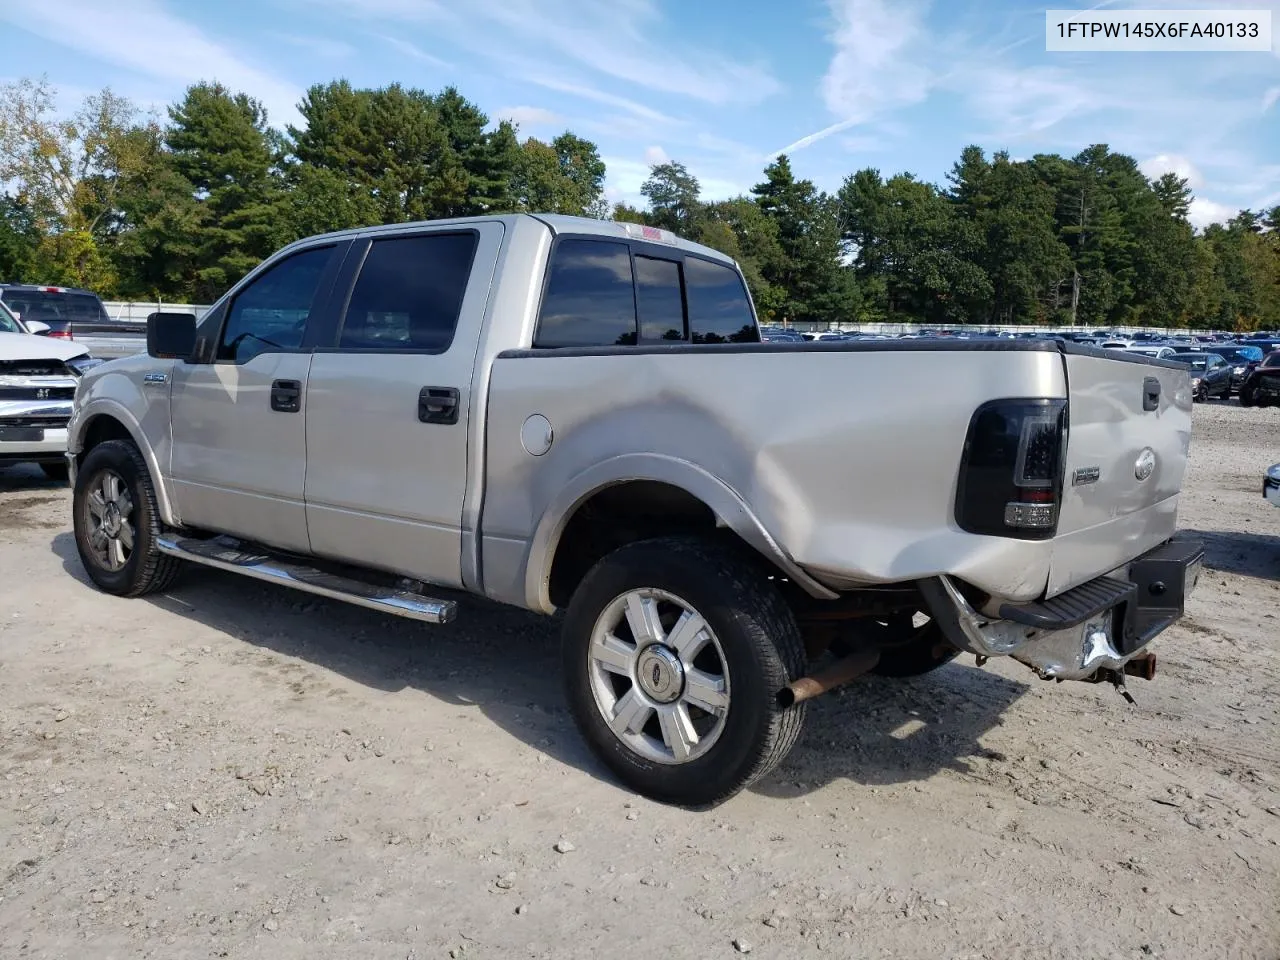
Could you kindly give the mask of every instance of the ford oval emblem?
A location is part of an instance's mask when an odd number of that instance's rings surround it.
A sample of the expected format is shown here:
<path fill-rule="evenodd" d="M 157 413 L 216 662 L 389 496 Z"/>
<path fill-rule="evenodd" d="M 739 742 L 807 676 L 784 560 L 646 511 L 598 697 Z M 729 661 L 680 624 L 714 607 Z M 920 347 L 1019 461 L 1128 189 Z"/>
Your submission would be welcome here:
<path fill-rule="evenodd" d="M 1146 448 L 1141 453 L 1137 459 L 1135 465 L 1135 476 L 1138 481 L 1146 481 L 1153 473 L 1156 466 L 1156 456 L 1154 452 L 1151 448 Z"/>

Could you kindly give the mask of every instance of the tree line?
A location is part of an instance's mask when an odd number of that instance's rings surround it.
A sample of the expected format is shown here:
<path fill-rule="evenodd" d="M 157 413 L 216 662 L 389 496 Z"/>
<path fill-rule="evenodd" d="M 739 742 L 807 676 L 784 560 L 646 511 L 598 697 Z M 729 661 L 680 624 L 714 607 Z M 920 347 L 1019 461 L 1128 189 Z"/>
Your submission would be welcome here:
<path fill-rule="evenodd" d="M 1187 181 L 1171 173 L 1149 180 L 1132 158 L 1096 144 L 1069 158 L 1047 153 L 1024 160 L 967 146 L 940 187 L 905 172 L 886 177 L 871 167 L 852 173 L 833 194 L 796 175 L 787 156 L 774 158 L 750 192 L 728 200 L 704 201 L 697 178 L 680 162 L 656 164 L 642 188 L 645 208 L 605 202 L 605 165 L 595 144 L 568 131 L 552 139 L 522 138 L 513 122 L 495 123 L 451 86 L 435 94 L 398 85 L 362 90 L 342 80 L 310 87 L 299 105 L 302 125 L 276 130 L 259 101 L 215 83 L 194 84 L 160 121 L 108 90 L 88 98 L 72 118 L 57 115 L 54 91 L 45 80 L 22 80 L 0 88 L 0 280 L 85 286 L 109 298 L 209 303 L 272 251 L 299 237 L 356 226 L 514 211 L 543 211 L 638 222 L 669 229 L 734 256 L 744 269 L 762 320 L 774 322 L 892 322 L 1188 326 L 1243 330 L 1280 327 L 1280 210 L 1242 213 L 1197 233 L 1187 219 L 1192 197 Z"/>

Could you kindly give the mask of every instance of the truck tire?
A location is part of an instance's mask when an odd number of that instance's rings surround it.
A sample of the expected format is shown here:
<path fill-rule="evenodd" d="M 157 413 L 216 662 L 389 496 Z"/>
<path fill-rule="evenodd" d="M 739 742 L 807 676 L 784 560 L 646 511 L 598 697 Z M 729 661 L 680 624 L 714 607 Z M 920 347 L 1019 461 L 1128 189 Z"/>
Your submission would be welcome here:
<path fill-rule="evenodd" d="M 1256 405 L 1256 397 L 1255 392 L 1252 388 L 1242 387 L 1238 396 L 1239 403 L 1243 407 L 1251 407 Z"/>
<path fill-rule="evenodd" d="M 73 495 L 73 528 L 80 559 L 91 580 L 103 591 L 122 597 L 135 597 L 166 588 L 182 566 L 180 561 L 157 551 L 157 542 L 162 530 L 154 485 L 143 456 L 130 440 L 112 440 L 93 447 L 78 470 Z"/>
<path fill-rule="evenodd" d="M 626 785 L 651 799 L 691 807 L 707 807 L 724 801 L 772 770 L 786 755 L 799 737 L 807 705 L 779 706 L 779 691 L 803 674 L 806 664 L 803 640 L 789 607 L 766 575 L 734 551 L 699 539 L 671 537 L 628 544 L 603 557 L 587 574 L 570 600 L 563 628 L 562 650 L 567 699 L 576 723 L 595 754 Z"/>

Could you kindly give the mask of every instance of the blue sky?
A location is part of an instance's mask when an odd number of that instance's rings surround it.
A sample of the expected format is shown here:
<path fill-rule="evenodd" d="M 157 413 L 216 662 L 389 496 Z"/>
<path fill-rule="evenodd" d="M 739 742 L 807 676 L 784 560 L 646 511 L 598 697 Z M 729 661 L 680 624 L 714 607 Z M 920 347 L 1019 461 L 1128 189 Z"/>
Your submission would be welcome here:
<path fill-rule="evenodd" d="M 400 83 L 435 90 L 452 83 L 493 117 L 511 117 L 525 134 L 546 139 L 567 128 L 596 142 L 607 164 L 610 197 L 635 202 L 649 164 L 670 158 L 686 163 L 712 199 L 748 190 L 772 155 L 786 148 L 798 173 L 834 190 L 845 175 L 868 165 L 939 182 L 968 142 L 1023 158 L 1038 152 L 1072 153 L 1099 141 L 1136 157 L 1151 176 L 1173 169 L 1189 179 L 1198 197 L 1191 216 L 1197 224 L 1280 203 L 1280 45 L 1270 53 L 1047 53 L 1044 49 L 1044 6 L 1013 0 L 566 0 L 44 0 L 0 0 L 5 41 L 0 78 L 48 75 L 67 109 L 104 84 L 144 105 L 161 108 L 197 79 L 215 79 L 262 99 L 277 126 L 298 120 L 294 104 L 308 84 L 344 76 L 357 86 Z M 1095 4 L 1054 3 L 1054 8 L 1213 7 L 1212 1 L 1115 2 Z M 1280 0 L 1233 0 L 1228 6 L 1269 9 L 1280 35 Z"/>

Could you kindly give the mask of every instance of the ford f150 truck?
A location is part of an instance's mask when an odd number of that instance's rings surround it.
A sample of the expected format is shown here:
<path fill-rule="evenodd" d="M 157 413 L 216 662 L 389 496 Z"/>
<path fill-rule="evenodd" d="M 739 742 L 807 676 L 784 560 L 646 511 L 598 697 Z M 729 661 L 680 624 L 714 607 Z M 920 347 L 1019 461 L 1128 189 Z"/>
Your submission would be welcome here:
<path fill-rule="evenodd" d="M 157 315 L 148 328 L 148 354 L 106 362 L 79 381 L 69 436 L 76 542 L 87 573 L 106 592 L 132 597 L 165 587 L 184 561 L 227 570 L 423 621 L 450 621 L 459 590 L 563 618 L 563 665 L 568 701 L 584 738 L 622 781 L 650 797 L 697 807 L 722 801 L 774 767 L 797 739 L 808 698 L 869 669 L 896 676 L 924 673 L 963 653 L 1014 657 L 1047 679 L 1111 680 L 1152 673 L 1151 640 L 1179 617 L 1200 568 L 1201 547 L 1173 536 L 1191 429 L 1192 387 L 1184 365 L 1068 344 L 1027 340 L 764 342 L 739 269 L 724 255 L 650 227 L 554 216 L 511 215 L 366 229 L 309 238 L 277 252 L 232 289 L 202 318 Z"/>

